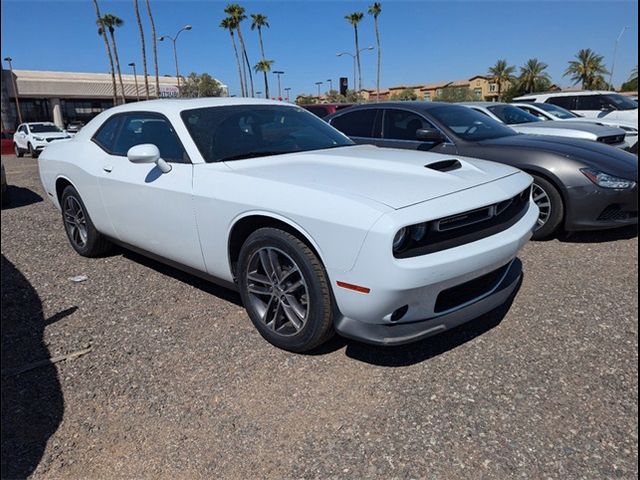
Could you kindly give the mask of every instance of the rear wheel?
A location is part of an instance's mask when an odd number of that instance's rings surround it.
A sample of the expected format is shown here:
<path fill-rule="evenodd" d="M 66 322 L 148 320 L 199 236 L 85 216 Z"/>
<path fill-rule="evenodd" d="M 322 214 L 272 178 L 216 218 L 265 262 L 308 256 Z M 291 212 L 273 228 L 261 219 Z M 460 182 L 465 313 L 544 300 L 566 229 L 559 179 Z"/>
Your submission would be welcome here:
<path fill-rule="evenodd" d="M 303 352 L 313 349 L 330 338 L 333 333 L 333 303 L 326 273 L 320 261 L 313 251 L 301 240 L 287 232 L 274 228 L 262 228 L 251 234 L 242 247 L 238 263 L 238 282 L 243 302 L 253 324 L 264 338 L 277 347 L 294 352 Z"/>
<path fill-rule="evenodd" d="M 70 243 L 76 252 L 85 257 L 95 257 L 103 255 L 109 251 L 111 244 L 105 237 L 96 230 L 87 211 L 85 206 L 76 189 L 69 185 L 64 190 L 61 197 L 61 203 L 63 220 L 66 233 Z"/>
<path fill-rule="evenodd" d="M 536 175 L 532 174 L 534 180 L 532 188 L 532 196 L 533 200 L 539 208 L 540 212 L 532 238 L 536 240 L 544 239 L 549 237 L 557 230 L 561 223 L 564 215 L 564 207 L 561 195 L 553 184 L 544 178 Z"/>
<path fill-rule="evenodd" d="M 15 156 L 20 158 L 24 156 L 24 152 L 20 149 L 16 143 L 14 143 L 14 150 Z"/>

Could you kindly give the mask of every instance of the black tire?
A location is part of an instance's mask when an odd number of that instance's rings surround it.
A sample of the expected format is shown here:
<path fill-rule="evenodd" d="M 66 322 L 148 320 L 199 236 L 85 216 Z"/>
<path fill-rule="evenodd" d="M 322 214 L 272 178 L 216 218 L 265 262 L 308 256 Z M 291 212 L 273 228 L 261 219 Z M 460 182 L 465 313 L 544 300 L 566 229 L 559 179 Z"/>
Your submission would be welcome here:
<path fill-rule="evenodd" d="M 28 145 L 28 151 L 31 157 L 34 158 L 38 158 L 40 153 L 35 149 L 34 149 L 30 143 Z"/>
<path fill-rule="evenodd" d="M 65 231 L 71 245 L 78 254 L 85 257 L 97 257 L 102 256 L 108 252 L 113 244 L 101 234 L 97 231 L 78 192 L 74 187 L 69 185 L 63 191 L 61 198 L 62 218 Z M 86 234 L 86 238 L 82 239 L 78 232 L 74 232 L 73 228 L 66 219 L 67 211 L 66 209 L 69 203 L 79 206 L 82 212 L 85 225 Z"/>
<path fill-rule="evenodd" d="M 16 156 L 17 157 L 22 158 L 24 155 L 24 151 L 19 148 L 15 142 L 14 145 L 14 152 Z"/>
<path fill-rule="evenodd" d="M 550 204 L 550 209 L 543 224 L 538 226 L 533 233 L 532 239 L 537 240 L 545 239 L 550 237 L 559 229 L 564 217 L 564 204 L 561 196 L 557 188 L 550 182 L 544 178 L 534 174 L 532 174 L 534 181 L 533 189 L 534 201 L 538 204 L 541 209 L 541 214 L 538 221 L 543 221 L 543 214 L 542 205 L 546 204 L 536 200 L 536 193 L 539 189 L 546 194 Z"/>
<path fill-rule="evenodd" d="M 324 267 L 314 252 L 303 242 L 292 234 L 276 228 L 261 228 L 250 235 L 241 248 L 237 268 L 237 279 L 243 303 L 253 324 L 262 336 L 274 346 L 293 352 L 305 352 L 313 349 L 328 340 L 333 334 L 334 304 L 328 279 Z M 286 307 L 282 307 L 281 314 L 283 321 L 283 329 L 288 326 L 290 330 L 288 335 L 277 332 L 277 320 L 275 321 L 276 327 L 270 329 L 259 312 L 256 301 L 258 295 L 249 292 L 249 285 L 255 288 L 254 282 L 249 279 L 249 271 L 258 252 L 264 252 L 265 248 L 278 253 L 283 261 L 291 260 L 297 269 L 295 275 L 300 275 L 304 285 L 304 298 L 301 304 L 305 306 L 306 317 L 297 331 L 287 319 L 285 312 Z M 278 300 L 278 294 L 272 294 L 275 307 L 271 307 L 276 316 L 281 305 L 286 305 L 285 298 Z M 280 270 L 280 278 L 286 277 L 293 269 L 288 271 Z M 269 317 L 269 305 L 265 310 L 265 318 Z M 268 295 L 261 294 L 267 305 Z M 291 312 L 291 304 L 287 307 Z M 287 287 L 277 282 L 283 288 Z"/>

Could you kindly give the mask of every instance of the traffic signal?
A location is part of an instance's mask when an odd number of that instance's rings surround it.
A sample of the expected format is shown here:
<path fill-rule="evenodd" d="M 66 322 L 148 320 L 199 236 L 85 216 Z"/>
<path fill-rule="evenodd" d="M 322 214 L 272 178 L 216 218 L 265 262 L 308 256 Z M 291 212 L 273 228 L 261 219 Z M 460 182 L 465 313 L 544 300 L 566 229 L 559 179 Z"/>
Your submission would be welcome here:
<path fill-rule="evenodd" d="M 348 78 L 346 77 L 340 77 L 339 81 L 340 83 L 340 94 L 344 96 L 346 96 L 348 88 Z"/>

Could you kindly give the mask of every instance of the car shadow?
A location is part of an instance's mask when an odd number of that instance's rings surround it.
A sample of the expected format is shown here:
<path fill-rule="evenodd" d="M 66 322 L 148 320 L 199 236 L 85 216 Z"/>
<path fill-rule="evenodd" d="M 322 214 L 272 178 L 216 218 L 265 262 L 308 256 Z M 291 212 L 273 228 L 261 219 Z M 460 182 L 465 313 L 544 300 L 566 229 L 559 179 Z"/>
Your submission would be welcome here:
<path fill-rule="evenodd" d="M 31 475 L 41 460 L 48 440 L 55 433 L 63 418 L 64 402 L 56 366 L 49 365 L 29 370 L 19 374 L 12 374 L 10 370 L 49 358 L 50 354 L 43 341 L 43 333 L 47 320 L 43 317 L 42 303 L 36 291 L 16 267 L 2 255 L 1 260 L 2 291 L 1 334 L 1 359 L 2 365 L 1 388 L 1 478 L 25 478 Z M 52 321 L 60 320 L 61 315 L 68 315 L 69 310 L 53 316 Z"/>
<path fill-rule="evenodd" d="M 600 243 L 623 240 L 628 240 L 638 236 L 638 228 L 636 225 L 604 230 L 569 232 L 560 233 L 557 237 L 559 241 L 569 243 Z"/>
<path fill-rule="evenodd" d="M 377 366 L 390 367 L 399 367 L 408 366 L 426 361 L 441 354 L 454 349 L 470 341 L 494 328 L 500 324 L 508 312 L 522 284 L 522 277 L 514 291 L 504 304 L 497 308 L 466 323 L 443 333 L 409 344 L 397 346 L 379 346 L 366 344 L 341 337 L 336 335 L 328 342 L 309 353 L 313 355 L 320 355 L 339 350 L 346 345 L 345 354 L 352 359 Z"/>
<path fill-rule="evenodd" d="M 9 199 L 7 204 L 2 206 L 2 210 L 7 210 L 26 206 L 43 201 L 43 198 L 38 194 L 27 188 L 12 185 L 8 185 L 7 190 L 7 194 Z"/>
<path fill-rule="evenodd" d="M 112 254 L 120 254 L 129 260 L 133 261 L 164 275 L 168 276 L 221 299 L 242 307 L 243 305 L 239 294 L 232 290 L 216 284 L 153 259 L 123 247 L 116 246 Z"/>

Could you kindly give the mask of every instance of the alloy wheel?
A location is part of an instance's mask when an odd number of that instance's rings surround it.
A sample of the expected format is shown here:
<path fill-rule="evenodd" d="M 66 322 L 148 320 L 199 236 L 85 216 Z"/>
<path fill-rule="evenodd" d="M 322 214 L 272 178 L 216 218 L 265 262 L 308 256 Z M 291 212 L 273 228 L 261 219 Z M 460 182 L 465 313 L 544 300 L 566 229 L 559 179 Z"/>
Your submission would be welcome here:
<path fill-rule="evenodd" d="M 65 225 L 69 234 L 69 236 L 76 246 L 81 248 L 85 246 L 87 242 L 88 236 L 86 217 L 82 207 L 78 200 L 72 196 L 67 196 L 64 201 L 64 208 L 63 213 Z"/>
<path fill-rule="evenodd" d="M 307 321 L 310 310 L 309 305 L 309 293 L 307 283 L 299 267 L 291 257 L 279 249 L 271 247 L 263 247 L 252 254 L 247 265 L 246 277 L 247 281 L 247 291 L 250 302 L 265 326 L 273 332 L 283 336 L 292 336 L 301 331 Z"/>
<path fill-rule="evenodd" d="M 532 189 L 532 197 L 534 202 L 538 207 L 540 212 L 538 217 L 536 229 L 538 229 L 545 225 L 549 218 L 551 214 L 551 201 L 549 196 L 547 192 L 539 185 L 534 183 Z"/>

